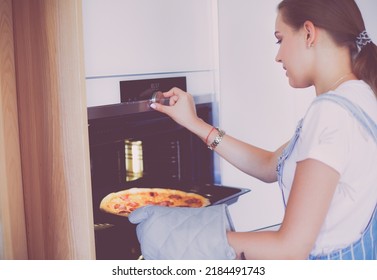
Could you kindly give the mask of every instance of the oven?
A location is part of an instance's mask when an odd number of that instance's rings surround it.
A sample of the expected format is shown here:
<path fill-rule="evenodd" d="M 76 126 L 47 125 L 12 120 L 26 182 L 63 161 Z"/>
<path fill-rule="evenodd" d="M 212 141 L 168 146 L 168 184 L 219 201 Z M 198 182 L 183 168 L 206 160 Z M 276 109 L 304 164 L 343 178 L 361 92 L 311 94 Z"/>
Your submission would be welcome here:
<path fill-rule="evenodd" d="M 210 199 L 211 204 L 224 203 L 232 203 L 241 195 L 250 190 L 214 185 L 214 158 L 212 153 L 200 139 L 162 113 L 156 112 L 148 107 L 152 99 L 156 99 L 156 94 L 176 86 L 186 90 L 186 79 L 182 77 L 160 79 L 127 81 L 120 83 L 121 95 L 121 104 L 116 104 L 92 107 L 88 107 L 88 120 L 93 206 L 95 230 L 96 259 L 137 259 L 141 254 L 136 235 L 135 226 L 125 218 L 105 213 L 99 210 L 99 205 L 103 197 L 110 193 L 134 187 L 143 188 L 172 188 L 201 194 Z M 208 123 L 213 123 L 213 103 L 196 104 L 197 115 Z M 154 101 L 164 103 L 164 99 Z"/>

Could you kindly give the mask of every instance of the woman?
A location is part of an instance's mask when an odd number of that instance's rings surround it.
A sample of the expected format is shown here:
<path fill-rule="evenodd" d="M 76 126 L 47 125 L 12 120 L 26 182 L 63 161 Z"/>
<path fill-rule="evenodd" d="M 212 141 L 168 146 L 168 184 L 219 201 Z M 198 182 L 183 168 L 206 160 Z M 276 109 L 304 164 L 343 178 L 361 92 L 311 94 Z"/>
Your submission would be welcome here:
<path fill-rule="evenodd" d="M 221 129 L 215 129 L 196 116 L 192 96 L 176 88 L 164 93 L 170 100 L 170 106 L 152 104 L 153 108 L 166 114 L 201 138 L 211 149 L 244 172 L 266 182 L 278 181 L 283 193 L 286 209 L 281 228 L 275 232 L 234 232 L 224 207 L 208 216 L 219 217 L 215 226 L 203 224 L 202 217 L 206 217 L 207 209 L 196 210 L 188 209 L 177 210 L 154 207 L 136 210 L 129 220 L 138 224 L 138 235 L 142 248 L 149 258 L 229 258 L 266 259 L 353 259 L 377 258 L 377 218 L 374 214 L 377 202 L 377 142 L 355 115 L 335 102 L 323 100 L 319 97 L 341 96 L 358 106 L 370 117 L 372 127 L 377 121 L 377 47 L 367 35 L 361 14 L 354 0 L 284 0 L 279 4 L 275 35 L 280 45 L 276 61 L 282 64 L 291 86 L 295 88 L 315 87 L 317 97 L 300 123 L 292 140 L 273 153 L 242 142 L 227 135 Z M 176 255 L 162 252 L 169 242 L 176 239 L 187 245 L 174 245 L 181 251 Z M 194 239 L 195 234 L 184 235 L 199 223 L 203 225 L 201 240 Z M 188 225 L 180 224 L 177 230 L 170 226 L 172 221 L 190 218 L 197 217 Z M 195 254 L 203 245 L 204 238 L 208 253 Z M 163 239 L 163 244 L 158 248 L 150 249 L 156 241 Z M 186 256 L 183 252 L 190 246 L 196 249 Z M 214 247 L 223 249 L 220 253 L 210 254 Z M 156 224 L 168 229 L 163 232 Z"/>

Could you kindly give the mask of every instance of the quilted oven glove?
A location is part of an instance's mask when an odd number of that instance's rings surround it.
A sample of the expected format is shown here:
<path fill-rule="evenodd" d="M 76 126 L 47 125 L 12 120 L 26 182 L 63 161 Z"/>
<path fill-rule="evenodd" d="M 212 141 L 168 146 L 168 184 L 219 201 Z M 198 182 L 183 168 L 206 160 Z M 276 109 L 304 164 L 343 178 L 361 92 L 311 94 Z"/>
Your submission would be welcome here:
<path fill-rule="evenodd" d="M 201 208 L 172 208 L 160 206 L 148 206 L 137 209 L 129 215 L 130 222 L 138 225 L 136 229 L 138 239 L 140 243 L 142 255 L 146 259 L 234 259 L 236 255 L 233 249 L 229 245 L 227 240 L 226 231 L 234 230 L 233 225 L 228 212 L 227 206 L 225 204 Z"/>

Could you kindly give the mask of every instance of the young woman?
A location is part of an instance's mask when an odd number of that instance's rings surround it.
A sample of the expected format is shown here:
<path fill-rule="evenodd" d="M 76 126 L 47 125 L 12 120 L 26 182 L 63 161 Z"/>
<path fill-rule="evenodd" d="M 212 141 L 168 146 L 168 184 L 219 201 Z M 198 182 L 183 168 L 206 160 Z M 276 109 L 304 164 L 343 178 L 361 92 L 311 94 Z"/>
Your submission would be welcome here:
<path fill-rule="evenodd" d="M 192 97 L 187 93 L 175 88 L 163 94 L 170 99 L 170 106 L 151 105 L 157 110 L 166 114 L 203 139 L 209 147 L 241 170 L 266 182 L 279 181 L 286 207 L 285 215 L 280 229 L 275 232 L 233 232 L 225 207 L 208 215 L 209 210 L 175 209 L 165 209 L 158 207 L 141 208 L 133 213 L 130 218 L 131 222 L 138 223 L 138 234 L 143 253 L 149 258 L 232 258 L 265 259 L 376 259 L 377 255 L 377 185 L 377 133 L 377 124 L 377 47 L 368 36 L 361 14 L 354 0 L 284 0 L 279 4 L 275 35 L 280 45 L 276 58 L 286 72 L 290 85 L 295 88 L 315 87 L 317 97 L 298 126 L 294 138 L 274 152 L 264 150 L 228 136 L 220 129 L 214 128 L 197 117 Z M 344 102 L 324 99 L 324 97 L 345 97 L 352 104 L 344 108 Z M 360 114 L 355 112 L 354 104 L 369 116 L 367 121 L 361 120 Z M 202 219 L 210 217 L 218 217 L 216 226 L 209 225 Z M 201 240 L 196 240 L 194 230 L 200 226 Z M 188 224 L 176 222 L 187 219 L 192 221 Z"/>

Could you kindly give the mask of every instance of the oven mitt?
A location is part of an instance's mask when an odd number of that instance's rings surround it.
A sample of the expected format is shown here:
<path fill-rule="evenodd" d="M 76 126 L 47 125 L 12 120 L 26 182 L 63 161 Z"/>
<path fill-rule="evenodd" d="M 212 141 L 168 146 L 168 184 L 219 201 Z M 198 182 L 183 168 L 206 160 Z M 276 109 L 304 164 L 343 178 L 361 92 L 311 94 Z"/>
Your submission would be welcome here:
<path fill-rule="evenodd" d="M 138 224 L 136 230 L 138 239 L 140 243 L 142 255 L 146 259 L 235 259 L 236 255 L 234 249 L 228 245 L 226 232 L 234 229 L 227 207 L 224 203 L 223 205 L 219 205 L 202 208 L 192 208 L 180 207 L 176 208 L 159 206 L 148 206 L 140 208 L 132 212 L 129 216 L 130 223 Z"/>

